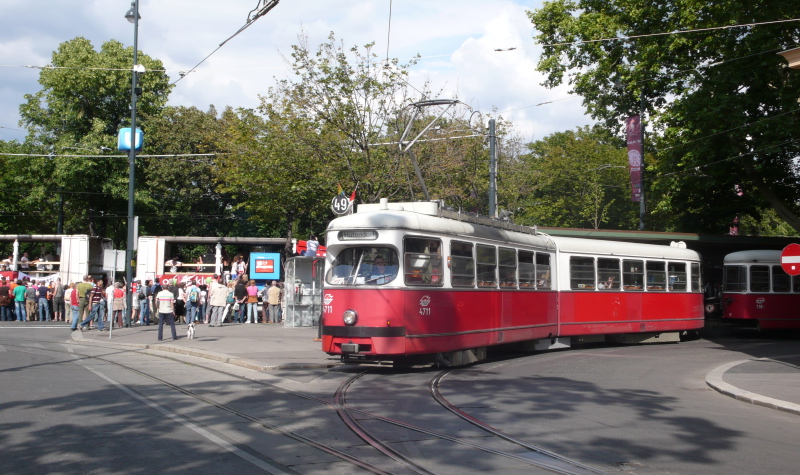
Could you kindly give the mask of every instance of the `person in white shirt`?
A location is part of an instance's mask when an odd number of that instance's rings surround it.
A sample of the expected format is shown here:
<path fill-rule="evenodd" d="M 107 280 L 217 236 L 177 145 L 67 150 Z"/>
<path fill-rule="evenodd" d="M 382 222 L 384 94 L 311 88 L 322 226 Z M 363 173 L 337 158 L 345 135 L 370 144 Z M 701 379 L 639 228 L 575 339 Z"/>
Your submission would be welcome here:
<path fill-rule="evenodd" d="M 115 286 L 112 284 L 105 289 L 105 293 L 106 297 L 105 302 L 106 309 L 104 310 L 106 321 L 111 322 L 112 327 L 113 329 L 113 323 L 114 295 Z"/>
<path fill-rule="evenodd" d="M 163 335 L 163 326 L 165 322 L 171 327 L 173 341 L 178 339 L 174 320 L 175 316 L 175 306 L 174 308 L 175 298 L 171 291 L 165 288 L 165 289 L 158 293 L 155 298 L 157 305 L 159 316 L 158 341 L 162 341 Z"/>
<path fill-rule="evenodd" d="M 311 234 L 307 242 L 307 248 L 304 255 L 307 256 L 316 256 L 319 247 L 319 243 L 315 235 Z"/>
<path fill-rule="evenodd" d="M 165 267 L 169 267 L 169 272 L 174 273 L 180 272 L 179 271 L 181 265 L 182 267 L 182 262 L 179 261 L 177 256 L 176 256 L 169 260 L 165 263 Z"/>

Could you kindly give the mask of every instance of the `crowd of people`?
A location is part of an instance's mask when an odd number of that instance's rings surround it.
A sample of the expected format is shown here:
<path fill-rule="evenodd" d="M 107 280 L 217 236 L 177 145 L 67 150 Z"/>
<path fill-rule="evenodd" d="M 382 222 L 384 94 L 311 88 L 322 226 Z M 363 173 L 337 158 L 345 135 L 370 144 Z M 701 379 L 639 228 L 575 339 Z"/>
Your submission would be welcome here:
<path fill-rule="evenodd" d="M 159 341 L 164 323 L 172 326 L 174 338 L 174 323 L 201 324 L 218 327 L 226 323 L 281 323 L 285 307 L 283 283 L 272 281 L 259 288 L 245 273 L 237 278 L 225 284 L 223 276 L 215 275 L 201 281 L 177 282 L 173 280 L 164 286 L 150 280 L 143 282 L 135 281 L 131 313 L 127 313 L 127 297 L 124 284 L 120 282 L 113 283 L 87 276 L 80 282 L 63 285 L 59 277 L 50 282 L 24 280 L 6 281 L 5 277 L 0 282 L 0 320 L 5 321 L 34 321 L 56 321 L 71 322 L 72 331 L 96 329 L 107 332 L 106 322 L 112 322 L 116 328 L 159 323 Z M 260 316 L 258 310 L 259 298 L 263 306 Z"/>

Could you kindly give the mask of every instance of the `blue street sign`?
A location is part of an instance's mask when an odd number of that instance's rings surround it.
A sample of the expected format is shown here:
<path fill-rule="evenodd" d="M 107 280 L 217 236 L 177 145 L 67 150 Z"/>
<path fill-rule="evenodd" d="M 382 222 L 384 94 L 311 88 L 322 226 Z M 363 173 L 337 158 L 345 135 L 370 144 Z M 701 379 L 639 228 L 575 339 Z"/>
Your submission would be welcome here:
<path fill-rule="evenodd" d="M 118 139 L 118 151 L 130 151 L 132 142 L 131 141 L 131 128 L 123 128 L 119 130 Z M 143 133 L 141 129 L 137 128 L 135 136 L 136 151 L 141 151 L 143 143 Z"/>

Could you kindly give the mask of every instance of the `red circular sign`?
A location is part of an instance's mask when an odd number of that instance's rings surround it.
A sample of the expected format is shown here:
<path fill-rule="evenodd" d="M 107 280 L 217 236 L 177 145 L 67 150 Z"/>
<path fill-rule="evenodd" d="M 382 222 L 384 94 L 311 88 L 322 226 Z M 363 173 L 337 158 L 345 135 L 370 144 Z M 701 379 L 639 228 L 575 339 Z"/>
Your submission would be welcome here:
<path fill-rule="evenodd" d="M 800 275 L 800 244 L 793 243 L 785 247 L 781 254 L 781 266 L 785 272 L 793 276 Z"/>

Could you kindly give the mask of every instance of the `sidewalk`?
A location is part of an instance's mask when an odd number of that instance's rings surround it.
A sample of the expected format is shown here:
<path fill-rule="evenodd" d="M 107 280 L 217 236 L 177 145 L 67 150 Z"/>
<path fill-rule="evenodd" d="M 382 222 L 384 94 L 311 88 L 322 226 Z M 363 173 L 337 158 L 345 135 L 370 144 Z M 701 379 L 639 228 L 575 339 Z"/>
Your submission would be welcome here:
<path fill-rule="evenodd" d="M 217 327 L 210 327 L 205 324 L 196 324 L 195 339 L 187 339 L 187 326 L 183 324 L 176 324 L 178 340 L 172 341 L 170 328 L 165 325 L 163 341 L 157 341 L 158 324 L 128 328 L 115 328 L 110 332 L 99 332 L 93 329 L 85 332 L 79 330 L 72 332 L 72 339 L 79 342 L 92 342 L 185 354 L 228 363 L 256 370 L 319 368 L 333 367 L 340 364 L 338 357 L 329 356 L 321 350 L 321 342 L 314 341 L 318 334 L 318 327 L 285 327 L 280 324 L 234 324 Z"/>
<path fill-rule="evenodd" d="M 721 366 L 711 371 L 706 377 L 706 383 L 712 388 L 721 393 L 739 400 L 790 413 L 800 416 L 800 367 L 800 354 L 779 359 L 757 358 L 732 362 Z"/>

